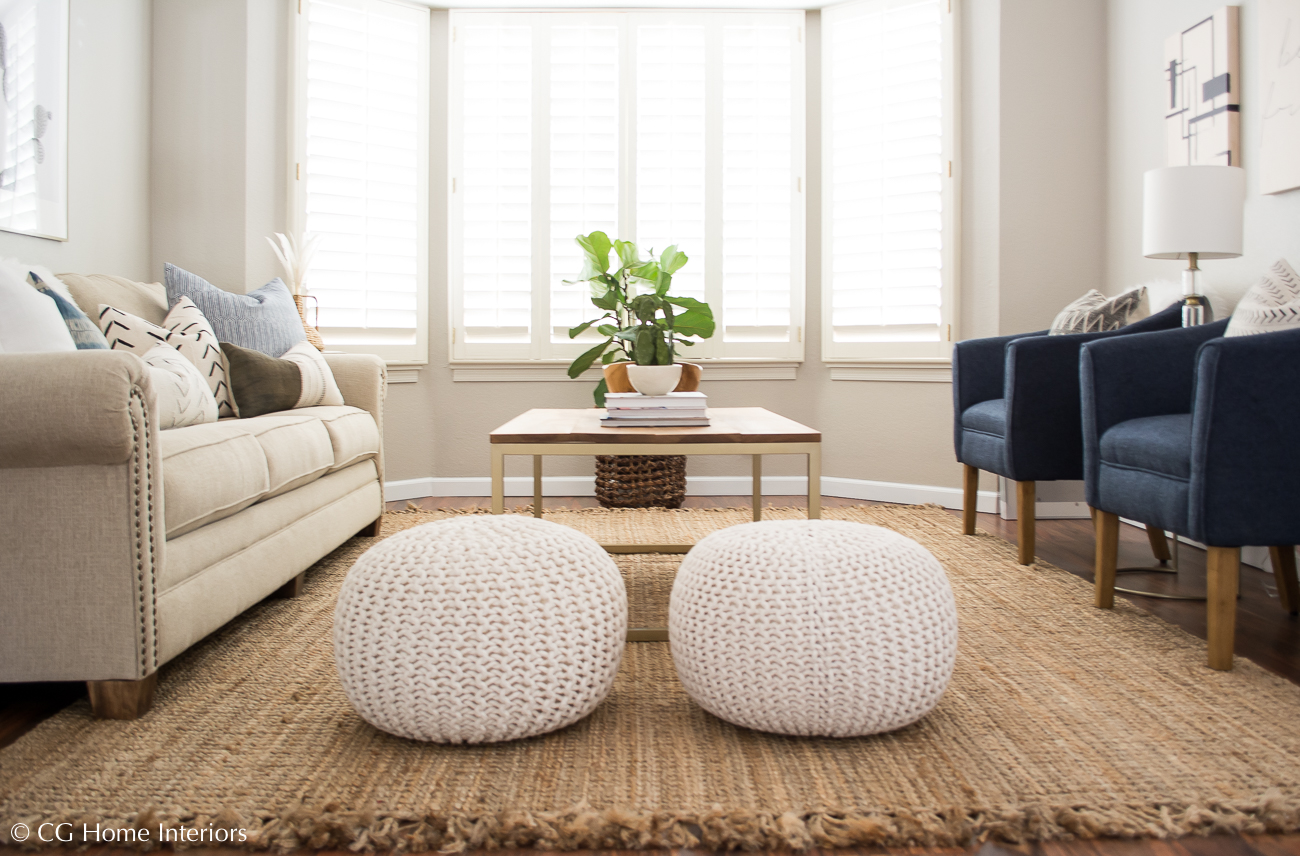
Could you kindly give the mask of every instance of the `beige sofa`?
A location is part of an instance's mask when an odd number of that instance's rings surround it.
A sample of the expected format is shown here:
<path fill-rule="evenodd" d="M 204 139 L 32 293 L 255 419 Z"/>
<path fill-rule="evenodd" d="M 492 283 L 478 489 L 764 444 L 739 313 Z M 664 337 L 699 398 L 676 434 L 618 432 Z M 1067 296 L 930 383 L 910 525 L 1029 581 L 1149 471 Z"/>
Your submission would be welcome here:
<path fill-rule="evenodd" d="M 366 355 L 325 355 L 347 405 L 309 408 L 160 431 L 144 362 L 128 352 L 86 350 L 68 353 L 0 354 L 0 676 L 0 682 L 87 681 L 97 715 L 131 719 L 149 709 L 158 668 L 269 594 L 295 594 L 307 567 L 356 534 L 375 534 L 382 510 L 384 362 Z M 162 288 L 112 277 L 60 275 L 83 310 L 94 319 L 102 302 L 160 324 L 167 309 Z"/>

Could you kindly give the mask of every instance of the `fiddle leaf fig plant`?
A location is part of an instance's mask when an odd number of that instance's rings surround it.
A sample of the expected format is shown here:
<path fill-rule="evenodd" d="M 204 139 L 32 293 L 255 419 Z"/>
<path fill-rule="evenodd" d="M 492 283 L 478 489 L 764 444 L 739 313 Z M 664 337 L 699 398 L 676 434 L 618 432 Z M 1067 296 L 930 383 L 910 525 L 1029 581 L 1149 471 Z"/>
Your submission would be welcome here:
<path fill-rule="evenodd" d="M 655 258 L 642 259 L 636 243 L 618 240 L 611 241 L 604 232 L 595 231 L 575 238 L 583 253 L 583 266 L 575 280 L 566 280 L 565 284 L 588 284 L 592 304 L 605 314 L 569 329 L 571 340 L 592 328 L 605 339 L 577 357 L 567 370 L 570 378 L 577 378 L 599 360 L 602 365 L 629 360 L 639 365 L 671 365 L 676 359 L 678 346 L 692 346 L 696 340 L 710 338 L 716 329 L 713 313 L 707 304 L 693 298 L 670 296 L 672 276 L 690 260 L 673 244 Z M 603 406 L 607 386 L 602 378 L 594 393 L 597 406 Z M 619 266 L 611 272 L 611 249 L 615 254 Z"/>

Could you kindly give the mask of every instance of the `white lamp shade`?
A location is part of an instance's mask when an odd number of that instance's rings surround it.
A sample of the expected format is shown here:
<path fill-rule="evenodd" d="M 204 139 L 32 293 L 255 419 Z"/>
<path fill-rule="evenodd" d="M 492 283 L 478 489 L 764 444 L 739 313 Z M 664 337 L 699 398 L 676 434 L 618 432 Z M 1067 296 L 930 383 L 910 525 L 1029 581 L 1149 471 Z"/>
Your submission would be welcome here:
<path fill-rule="evenodd" d="M 1243 210 L 1245 195 L 1245 171 L 1238 167 L 1200 165 L 1168 167 L 1146 171 L 1144 181 L 1144 232 L 1143 253 L 1147 258 L 1186 259 L 1190 253 L 1197 253 L 1200 259 L 1232 258 L 1242 255 L 1243 233 Z"/>

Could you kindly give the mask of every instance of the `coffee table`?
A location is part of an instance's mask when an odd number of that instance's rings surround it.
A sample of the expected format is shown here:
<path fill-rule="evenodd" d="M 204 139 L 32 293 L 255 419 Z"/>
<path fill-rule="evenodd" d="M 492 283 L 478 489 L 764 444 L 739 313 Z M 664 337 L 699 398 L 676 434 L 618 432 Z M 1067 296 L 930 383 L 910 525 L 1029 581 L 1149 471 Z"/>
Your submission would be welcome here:
<path fill-rule="evenodd" d="M 762 458 L 764 454 L 807 455 L 809 519 L 820 518 L 820 476 L 821 432 L 762 408 L 709 408 L 709 427 L 605 427 L 599 422 L 606 412 L 602 409 L 532 409 L 490 433 L 493 514 L 504 513 L 504 457 L 511 455 L 533 456 L 534 517 L 542 517 L 542 458 L 547 455 L 751 455 L 753 521 L 762 520 L 761 492 Z M 601 546 L 611 553 L 686 553 L 693 544 L 606 544 Z M 628 641 L 666 641 L 667 628 L 630 628 Z"/>

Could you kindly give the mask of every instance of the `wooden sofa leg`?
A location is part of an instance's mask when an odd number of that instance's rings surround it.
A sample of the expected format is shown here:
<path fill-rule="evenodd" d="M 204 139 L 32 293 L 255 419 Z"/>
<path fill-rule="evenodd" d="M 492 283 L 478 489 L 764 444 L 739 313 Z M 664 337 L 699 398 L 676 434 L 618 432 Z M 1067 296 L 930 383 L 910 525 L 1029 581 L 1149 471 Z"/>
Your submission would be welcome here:
<path fill-rule="evenodd" d="M 1023 565 L 1033 564 L 1035 553 L 1036 482 L 1032 481 L 1020 481 L 1015 483 L 1017 488 L 1017 503 L 1019 554 L 1019 563 Z"/>
<path fill-rule="evenodd" d="M 979 472 L 978 468 L 970 465 L 964 465 L 963 504 L 963 532 L 966 536 L 975 534 Z"/>
<path fill-rule="evenodd" d="M 1207 618 L 1208 664 L 1210 668 L 1223 671 L 1232 670 L 1240 561 L 1240 548 L 1207 547 Z"/>
<path fill-rule="evenodd" d="M 295 598 L 300 596 L 304 588 L 306 570 L 295 576 L 270 595 L 274 598 Z"/>
<path fill-rule="evenodd" d="M 1113 608 L 1118 549 L 1119 521 L 1118 515 L 1094 509 L 1094 517 L 1096 524 L 1094 573 L 1095 577 L 1095 604 L 1097 608 L 1109 609 Z"/>
<path fill-rule="evenodd" d="M 1164 530 L 1147 523 L 1146 530 L 1152 552 L 1155 559 L 1163 564 L 1171 559 L 1171 554 L 1169 546 Z"/>
<path fill-rule="evenodd" d="M 382 520 L 382 516 L 377 518 L 371 523 L 360 530 L 354 537 L 378 537 L 380 530 Z"/>
<path fill-rule="evenodd" d="M 1269 547 L 1271 562 L 1273 569 L 1280 601 L 1284 609 L 1291 614 L 1296 614 L 1300 609 L 1300 581 L 1298 583 L 1295 550 L 1293 545 Z"/>
<path fill-rule="evenodd" d="M 155 672 L 140 680 L 120 680 L 86 681 L 93 713 L 97 718 L 123 720 L 134 720 L 148 712 L 152 707 L 159 674 Z"/>

